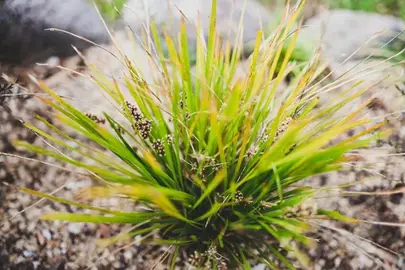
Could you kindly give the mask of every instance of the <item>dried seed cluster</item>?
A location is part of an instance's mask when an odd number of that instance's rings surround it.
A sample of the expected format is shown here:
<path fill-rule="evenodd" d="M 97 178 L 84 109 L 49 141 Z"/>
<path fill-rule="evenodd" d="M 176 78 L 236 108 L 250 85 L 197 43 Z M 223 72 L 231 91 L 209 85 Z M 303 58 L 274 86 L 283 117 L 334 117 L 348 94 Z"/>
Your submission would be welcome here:
<path fill-rule="evenodd" d="M 172 134 L 171 136 L 170 134 L 166 136 L 166 141 L 168 145 L 174 144 L 173 143 L 174 138 Z"/>
<path fill-rule="evenodd" d="M 182 93 L 184 92 L 180 92 L 180 97 L 179 106 L 182 110 L 184 107 L 184 102 L 187 98 L 187 96 Z"/>
<path fill-rule="evenodd" d="M 270 202 L 262 201 L 261 200 L 260 205 L 258 209 L 259 212 L 263 212 L 267 210 L 265 209 L 271 208 L 278 205 L 281 201 L 275 202 Z"/>
<path fill-rule="evenodd" d="M 268 140 L 269 136 L 267 132 L 269 132 L 267 130 L 264 132 L 263 133 L 260 137 L 261 142 L 266 142 Z"/>
<path fill-rule="evenodd" d="M 197 252 L 199 251 L 194 251 L 194 253 L 190 255 L 188 259 L 188 263 L 192 266 L 198 267 L 202 265 L 205 267 L 202 269 L 212 269 L 212 265 L 211 262 L 215 260 L 217 262 L 218 268 L 216 268 L 220 270 L 224 270 L 228 269 L 227 264 L 223 257 L 218 253 L 217 248 L 216 246 L 212 245 L 208 248 L 208 250 L 203 253 Z"/>
<path fill-rule="evenodd" d="M 209 157 L 207 162 L 208 166 L 212 168 L 213 171 L 219 171 L 221 167 L 220 163 L 217 163 L 215 159 L 216 158 L 210 157 Z"/>
<path fill-rule="evenodd" d="M 288 218 L 307 217 L 315 216 L 317 214 L 317 210 L 318 210 L 316 202 L 313 200 L 307 200 L 301 204 L 294 207 L 292 207 L 288 208 L 286 214 L 284 215 Z"/>
<path fill-rule="evenodd" d="M 256 156 L 256 154 L 258 150 L 256 146 L 251 146 L 253 147 L 250 147 L 247 151 L 245 156 L 248 160 L 252 158 L 255 154 Z"/>
<path fill-rule="evenodd" d="M 197 251 L 193 251 L 195 252 L 189 256 L 188 259 L 188 263 L 193 266 L 197 266 L 199 265 L 201 261 L 203 256 Z"/>
<path fill-rule="evenodd" d="M 191 171 L 196 172 L 198 168 L 198 164 L 195 162 L 191 164 Z"/>
<path fill-rule="evenodd" d="M 153 149 L 157 152 L 158 156 L 164 156 L 165 154 L 165 149 L 163 144 L 161 140 L 159 139 L 152 143 L 152 145 Z"/>
<path fill-rule="evenodd" d="M 238 190 L 237 192 L 236 190 L 235 196 L 235 200 L 237 203 L 241 203 L 244 199 L 244 196 L 242 192 Z"/>
<path fill-rule="evenodd" d="M 261 206 L 263 206 L 265 208 L 270 208 L 275 206 L 279 203 L 274 203 L 262 201 L 260 202 Z"/>
<path fill-rule="evenodd" d="M 205 253 L 208 258 L 211 259 L 216 259 L 218 253 L 217 251 L 217 247 L 213 245 L 211 245 Z"/>
<path fill-rule="evenodd" d="M 135 124 L 135 127 L 138 131 L 143 139 L 147 139 L 150 135 L 152 127 L 152 123 L 150 120 L 144 119 Z"/>
<path fill-rule="evenodd" d="M 139 132 L 142 138 L 145 139 L 149 138 L 151 132 L 152 126 L 152 122 L 149 120 L 144 118 L 139 109 L 132 104 L 130 102 L 126 101 L 126 105 L 130 111 L 132 116 L 133 116 L 135 121 L 135 125 L 132 127 L 135 129 Z"/>
<path fill-rule="evenodd" d="M 137 122 L 141 121 L 143 117 L 141 113 L 139 111 L 137 107 L 130 103 L 131 102 L 126 101 L 126 105 L 130 111 L 132 116 L 133 116 L 135 121 Z"/>
<path fill-rule="evenodd" d="M 97 116 L 90 113 L 87 113 L 86 116 L 90 119 L 96 123 L 101 124 L 105 124 L 106 120 L 103 118 Z"/>
<path fill-rule="evenodd" d="M 292 117 L 287 117 L 279 126 L 276 133 L 274 140 L 275 141 L 287 130 L 290 124 L 293 119 Z"/>

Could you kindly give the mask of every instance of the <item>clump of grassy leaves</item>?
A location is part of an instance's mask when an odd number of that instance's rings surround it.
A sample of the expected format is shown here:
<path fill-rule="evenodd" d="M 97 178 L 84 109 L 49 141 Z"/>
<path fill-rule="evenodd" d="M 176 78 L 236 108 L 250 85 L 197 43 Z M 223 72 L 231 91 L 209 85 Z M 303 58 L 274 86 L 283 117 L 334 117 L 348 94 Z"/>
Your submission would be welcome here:
<path fill-rule="evenodd" d="M 185 23 L 181 28 L 178 48 L 168 35 L 165 41 L 169 49 L 169 58 L 165 57 L 156 27 L 152 26 L 154 61 L 159 71 L 153 84 L 146 82 L 139 68 L 127 59 L 123 86 L 94 70 L 93 77 L 100 89 L 109 95 L 124 119 L 114 119 L 106 113 L 102 116 L 90 116 L 74 107 L 43 84 L 43 88 L 53 99 L 42 99 L 58 112 L 58 121 L 68 129 L 72 129 L 85 137 L 86 141 L 77 140 L 44 119 L 38 118 L 53 131 L 49 133 L 29 124 L 25 125 L 44 138 L 56 148 L 44 148 L 19 141 L 17 145 L 87 170 L 91 178 L 99 181 L 100 185 L 82 190 L 80 196 L 90 201 L 82 203 L 23 188 L 25 192 L 92 211 L 92 213 L 49 213 L 41 218 L 48 220 L 124 224 L 136 225 L 132 231 L 102 242 L 109 244 L 141 235 L 144 243 L 170 246 L 169 256 L 162 260 L 173 268 L 180 254 L 188 254 L 188 263 L 198 268 L 221 269 L 250 268 L 250 260 L 260 261 L 273 269 L 277 269 L 276 259 L 290 269 L 294 266 L 285 256 L 287 251 L 293 252 L 305 264 L 305 256 L 290 245 L 291 241 L 309 244 L 312 240 L 305 235 L 311 228 L 311 219 L 334 219 L 356 222 L 334 211 L 319 208 L 313 199 L 321 190 L 298 185 L 303 180 L 314 175 L 340 169 L 343 163 L 350 160 L 350 150 L 368 146 L 373 140 L 382 124 L 374 125 L 370 119 L 365 119 L 362 112 L 368 101 L 351 113 L 337 114 L 343 107 L 356 99 L 371 86 L 365 86 L 360 90 L 349 89 L 325 105 L 319 105 L 319 94 L 331 91 L 343 83 L 338 81 L 324 85 L 314 82 L 322 70 L 316 57 L 310 61 L 300 74 L 283 90 L 279 91 L 283 81 L 291 68 L 289 62 L 298 34 L 292 27 L 304 3 L 286 9 L 282 22 L 270 39 L 264 39 L 260 30 L 250 60 L 250 71 L 243 77 L 235 77 L 242 49 L 239 45 L 231 52 L 230 42 L 219 40 L 216 35 L 216 1 L 213 1 L 208 41 L 199 38 L 196 47 L 196 66 L 194 71 L 190 66 Z M 144 207 L 130 211 L 93 206 L 92 200 L 106 197 L 116 197 L 133 202 L 141 203 Z M 357 128 L 368 126 L 359 133 L 340 140 L 341 135 Z M 288 50 L 282 48 L 289 37 Z M 241 36 L 236 36 L 235 45 L 240 43 Z M 124 90 L 130 93 L 131 98 L 125 98 Z M 203 35 L 197 26 L 198 37 Z M 58 148 L 64 148 L 64 155 Z"/>

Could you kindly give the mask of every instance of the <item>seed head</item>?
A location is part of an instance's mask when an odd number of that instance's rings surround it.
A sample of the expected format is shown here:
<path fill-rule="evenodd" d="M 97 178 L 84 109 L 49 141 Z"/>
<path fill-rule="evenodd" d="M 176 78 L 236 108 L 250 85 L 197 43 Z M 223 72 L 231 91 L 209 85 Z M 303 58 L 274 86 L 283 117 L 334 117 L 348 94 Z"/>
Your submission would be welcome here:
<path fill-rule="evenodd" d="M 149 137 L 152 127 L 152 123 L 150 120 L 144 119 L 135 124 L 135 128 L 139 131 L 140 134 L 143 139 L 147 139 Z"/>
<path fill-rule="evenodd" d="M 166 136 L 166 141 L 168 145 L 174 144 L 173 143 L 173 138 L 174 140 L 173 135 L 170 134 Z"/>
<path fill-rule="evenodd" d="M 164 156 L 165 154 L 165 149 L 163 144 L 159 138 L 157 141 L 156 139 L 156 141 L 152 143 L 152 146 L 156 152 L 157 152 L 158 156 Z"/>
<path fill-rule="evenodd" d="M 182 93 L 184 92 L 180 92 L 180 98 L 179 105 L 180 109 L 183 109 L 184 107 L 184 100 L 188 99 L 187 98 L 187 96 Z"/>
<path fill-rule="evenodd" d="M 251 147 L 250 147 L 246 153 L 246 155 L 245 155 L 248 160 L 252 158 L 255 154 L 256 155 L 258 149 L 256 148 L 258 147 L 253 146 Z"/>
<path fill-rule="evenodd" d="M 196 172 L 198 167 L 198 164 L 195 162 L 194 161 L 191 165 L 191 171 Z"/>
<path fill-rule="evenodd" d="M 197 251 L 194 251 L 194 253 L 190 255 L 188 259 L 188 263 L 193 266 L 197 266 L 199 265 L 202 258 L 201 254 Z"/>
<path fill-rule="evenodd" d="M 139 111 L 137 107 L 130 103 L 131 102 L 126 101 L 126 105 L 130 111 L 132 116 L 134 117 L 135 122 L 137 122 L 141 121 L 143 117 L 141 113 Z"/>
<path fill-rule="evenodd" d="M 310 217 L 316 215 L 317 213 L 318 208 L 317 207 L 317 203 L 313 200 L 308 200 L 306 201 L 305 201 L 301 204 L 294 207 L 292 207 L 288 208 L 286 214 L 284 215 L 288 218 L 306 217 Z"/>
<path fill-rule="evenodd" d="M 215 158 L 211 157 L 209 157 L 208 160 L 208 164 L 212 166 L 215 165 L 216 161 Z"/>
<path fill-rule="evenodd" d="M 287 130 L 290 124 L 293 119 L 293 118 L 289 116 L 289 117 L 286 118 L 279 126 L 276 133 L 274 140 L 275 141 Z"/>
<path fill-rule="evenodd" d="M 105 124 L 105 122 L 106 120 L 90 113 L 87 113 L 86 116 L 90 119 L 96 123 L 101 124 Z"/>
<path fill-rule="evenodd" d="M 215 259 L 217 256 L 217 249 L 215 245 L 211 245 L 206 252 L 206 256 L 210 259 Z"/>
<path fill-rule="evenodd" d="M 244 200 L 244 196 L 242 192 L 238 190 L 235 194 L 235 201 L 238 203 L 242 202 Z"/>
<path fill-rule="evenodd" d="M 222 258 L 219 262 L 218 265 L 218 270 L 226 270 L 228 269 L 226 261 Z"/>

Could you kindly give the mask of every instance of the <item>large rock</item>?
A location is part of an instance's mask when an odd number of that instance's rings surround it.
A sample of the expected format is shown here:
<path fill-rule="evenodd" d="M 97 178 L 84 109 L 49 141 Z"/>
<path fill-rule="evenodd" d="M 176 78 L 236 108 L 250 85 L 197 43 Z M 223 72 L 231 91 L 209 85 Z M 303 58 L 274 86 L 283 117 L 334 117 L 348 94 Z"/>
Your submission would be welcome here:
<path fill-rule="evenodd" d="M 333 72 L 332 78 L 343 83 L 342 76 L 352 75 L 350 83 L 342 84 L 343 88 L 348 87 L 355 82 L 361 80 L 365 82 L 360 87 L 380 82 L 374 85 L 372 91 L 367 92 L 364 98 L 375 97 L 387 107 L 387 111 L 394 113 L 400 112 L 403 108 L 405 101 L 403 96 L 396 85 L 403 82 L 404 65 L 394 65 L 395 60 L 402 60 L 405 54 L 388 62 L 386 58 L 405 49 L 405 34 L 400 35 L 405 29 L 405 22 L 395 17 L 357 11 L 343 10 L 331 10 L 320 13 L 306 22 L 306 26 L 300 34 L 300 42 L 321 45 L 324 60 L 328 62 L 330 68 Z M 327 92 L 322 96 L 327 97 Z M 386 44 L 391 40 L 390 44 Z"/>
<path fill-rule="evenodd" d="M 67 34 L 57 32 L 45 31 L 46 28 L 59 28 L 91 40 L 98 43 L 103 43 L 108 41 L 108 35 L 95 9 L 85 0 L 4 0 L 0 5 L 0 63 L 15 64 L 21 65 L 34 63 L 38 61 L 43 61 L 52 56 L 69 56 L 75 53 L 71 46 L 73 45 L 79 49 L 84 49 L 90 46 L 91 44 Z"/>
<path fill-rule="evenodd" d="M 405 30 L 405 22 L 400 19 L 391 16 L 348 10 L 332 10 L 320 14 L 310 19 L 306 22 L 307 28 L 302 31 L 301 38 L 308 42 L 322 42 L 323 49 L 325 56 L 335 61 L 343 61 L 355 51 L 361 49 L 353 56 L 358 59 L 363 58 L 373 52 L 380 55 L 381 51 L 380 48 L 387 42 Z M 400 38 L 390 44 L 387 48 L 399 51 L 405 47 L 404 34 L 402 34 L 402 42 Z"/>
<path fill-rule="evenodd" d="M 187 24 L 188 38 L 191 48 L 195 45 L 197 37 L 196 26 L 199 19 L 206 39 L 209 29 L 212 0 L 151 0 L 147 1 L 137 0 L 129 0 L 127 4 L 128 8 L 123 10 L 123 20 L 138 33 L 143 29 L 153 20 L 159 27 L 161 31 L 163 26 L 167 26 L 167 30 L 170 35 L 177 38 L 177 34 L 180 28 L 180 23 L 183 17 Z M 221 0 L 217 2 L 217 33 L 227 39 L 233 42 L 237 36 L 240 20 L 243 14 L 243 42 L 245 43 L 247 52 L 251 47 L 249 43 L 255 40 L 257 31 L 263 27 L 266 30 L 272 27 L 277 20 L 277 17 L 255 0 Z"/>

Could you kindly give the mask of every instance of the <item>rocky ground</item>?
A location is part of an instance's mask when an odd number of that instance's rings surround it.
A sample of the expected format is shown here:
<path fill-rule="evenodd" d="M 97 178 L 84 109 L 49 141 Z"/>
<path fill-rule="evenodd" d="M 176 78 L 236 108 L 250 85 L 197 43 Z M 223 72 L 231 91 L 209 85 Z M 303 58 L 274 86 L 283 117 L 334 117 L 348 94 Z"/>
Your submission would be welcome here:
<path fill-rule="evenodd" d="M 11 143 L 13 139 L 23 139 L 32 142 L 43 143 L 36 135 L 23 127 L 22 121 L 34 122 L 36 112 L 52 120 L 50 110 L 36 98 L 21 89 L 13 88 L 14 95 L 3 100 L 0 109 L 0 152 L 9 154 L 0 156 L 0 269 L 165 269 L 154 262 L 166 251 L 166 247 L 152 249 L 139 244 L 139 239 L 103 250 L 97 249 L 96 240 L 108 237 L 128 228 L 120 226 L 70 224 L 40 221 L 39 217 L 45 212 L 55 210 L 74 212 L 75 208 L 41 200 L 17 191 L 14 186 L 23 186 L 46 192 L 54 192 L 66 198 L 73 198 L 75 191 L 91 184 L 90 180 L 51 159 L 41 157 L 14 149 Z M 387 119 L 394 133 L 386 140 L 380 141 L 373 150 L 366 150 L 360 153 L 358 162 L 347 165 L 347 171 L 330 174 L 308 180 L 307 184 L 323 186 L 335 186 L 350 182 L 363 181 L 350 187 L 350 191 L 375 193 L 370 196 L 363 194 L 344 196 L 334 193 L 326 198 L 319 198 L 318 203 L 325 207 L 338 210 L 350 216 L 366 220 L 405 223 L 405 197 L 401 191 L 405 184 L 405 158 L 401 155 L 405 150 L 405 114 L 401 113 L 405 101 L 400 91 L 402 86 L 394 87 L 396 81 L 390 80 L 385 84 L 374 87 L 372 92 L 377 101 L 368 110 L 369 115 L 381 120 Z M 405 269 L 404 253 L 405 231 L 403 226 L 395 226 L 363 224 L 345 224 L 338 222 L 318 224 L 320 230 L 314 234 L 319 244 L 308 251 L 312 260 L 311 269 Z M 304 39 L 318 40 L 325 17 L 330 19 L 323 41 L 324 58 L 328 60 L 336 78 L 349 68 L 357 64 L 360 60 L 349 61 L 343 65 L 339 64 L 344 56 L 382 28 L 387 27 L 398 32 L 405 27 L 403 22 L 389 17 L 369 16 L 365 14 L 341 11 L 337 13 L 317 15 L 307 21 L 309 31 L 302 34 Z M 51 69 L 46 72 L 38 71 L 48 84 L 60 94 L 69 97 L 72 102 L 89 112 L 112 109 L 102 96 L 94 90 L 94 85 L 88 78 Z M 122 65 L 98 47 L 85 52 L 88 61 L 102 67 L 106 74 L 119 76 L 122 71 Z M 389 74 L 398 79 L 402 74 L 400 68 L 381 71 L 363 78 L 372 81 Z M 146 55 L 140 49 L 131 55 L 138 65 L 144 66 L 148 77 L 150 70 Z M 63 64 L 80 71 L 81 60 L 76 56 Z M 131 47 L 122 33 L 118 33 L 117 40 L 128 52 Z M 395 194 L 383 192 L 392 189 L 400 190 Z M 120 205 L 120 201 L 109 201 L 104 203 Z M 48 166 L 42 163 L 55 164 L 59 167 Z M 264 269 L 259 264 L 255 269 Z M 14 156 L 24 156 L 23 160 Z"/>

